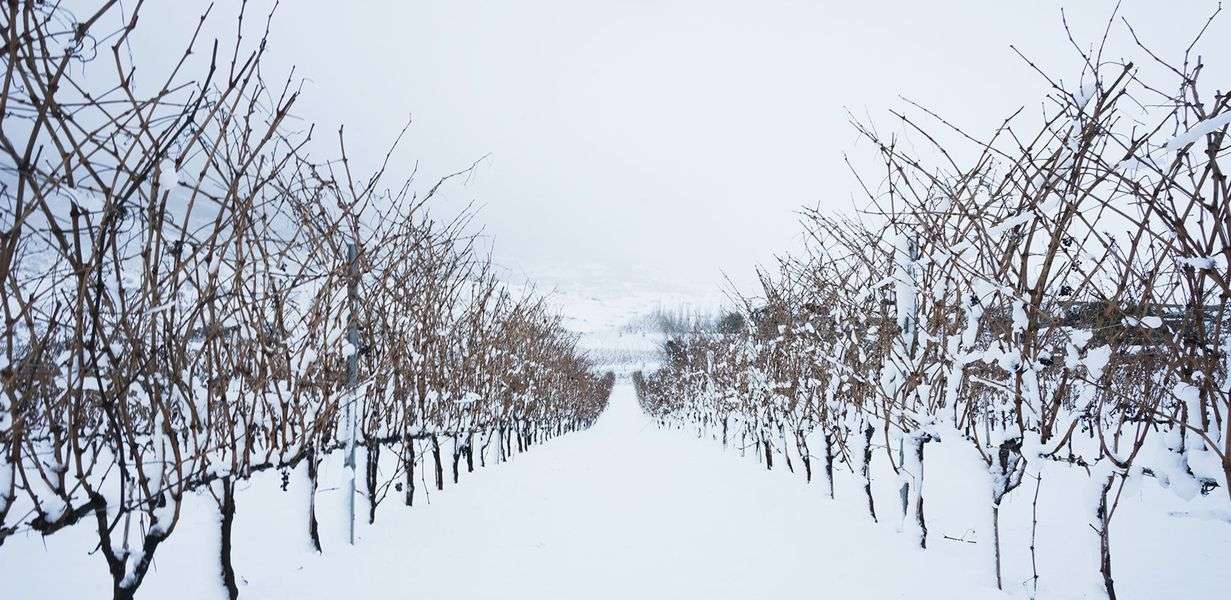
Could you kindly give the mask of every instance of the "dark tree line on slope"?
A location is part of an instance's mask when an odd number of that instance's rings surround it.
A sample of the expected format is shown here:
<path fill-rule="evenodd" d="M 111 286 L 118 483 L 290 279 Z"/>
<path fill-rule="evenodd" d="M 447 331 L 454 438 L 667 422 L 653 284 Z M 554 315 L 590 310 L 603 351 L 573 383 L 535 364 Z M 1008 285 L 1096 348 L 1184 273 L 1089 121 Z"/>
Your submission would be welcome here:
<path fill-rule="evenodd" d="M 548 438 L 589 426 L 606 404 L 613 377 L 597 375 L 557 319 L 539 300 L 502 286 L 465 234 L 470 213 L 445 222 L 433 220 L 425 206 L 449 176 L 417 196 L 412 175 L 391 187 L 383 183 L 389 156 L 372 176 L 355 176 L 339 130 L 339 160 L 312 161 L 304 149 L 314 133 L 287 125 L 300 92 L 293 77 L 271 83 L 261 68 L 269 26 L 250 44 L 252 21 L 241 12 L 233 45 L 201 39 L 206 16 L 170 73 L 154 76 L 131 64 L 129 41 L 141 9 L 111 0 L 79 18 L 55 3 L 5 2 L 0 5 L 4 77 L 0 97 L 0 286 L 5 322 L 0 372 L 0 544 L 15 532 L 32 530 L 47 536 L 73 525 L 93 527 L 118 600 L 135 595 L 160 545 L 175 531 L 184 495 L 197 489 L 214 494 L 220 511 L 221 573 L 232 598 L 238 594 L 229 555 L 237 481 L 269 469 L 304 469 L 311 483 L 304 534 L 320 550 L 314 506 L 316 478 L 324 458 L 353 441 L 361 450 L 368 521 L 391 490 L 404 489 L 406 505 L 413 501 L 415 466 L 431 461 L 439 489 L 444 486 L 442 447 L 452 447 L 452 478 L 457 482 L 460 459 L 472 471 L 476 446 L 497 448 L 500 461 Z M 393 470 L 378 461 L 385 450 L 398 456 Z M 344 427 L 346 411 L 356 411 L 354 432 Z"/>
<path fill-rule="evenodd" d="M 1110 528 L 1126 478 L 1148 476 L 1182 496 L 1231 493 L 1231 340 L 1227 300 L 1231 293 L 1231 186 L 1220 164 L 1227 154 L 1231 96 L 1197 85 L 1203 62 L 1185 53 L 1179 66 L 1164 63 L 1144 45 L 1138 46 L 1151 71 L 1165 73 L 1163 82 L 1145 81 L 1142 68 L 1102 57 L 1104 39 L 1095 50 L 1080 54 L 1085 67 L 1076 90 L 1053 82 L 1044 125 L 1024 136 L 1014 114 L 987 140 L 979 140 L 925 109 L 894 115 L 940 162 L 934 165 L 910 153 L 912 146 L 855 123 L 884 161 L 879 183 L 863 185 L 875 209 L 857 219 L 841 219 L 806 210 L 803 221 L 810 245 L 806 258 L 786 258 L 762 277 L 762 301 L 743 300 L 748 327 L 736 334 L 694 334 L 673 340 L 665 368 L 637 379 L 644 409 L 662 421 L 759 448 L 770 466 L 776 449 L 792 448 L 810 479 L 817 458 L 832 497 L 835 463 L 862 478 L 870 517 L 878 518 L 868 471 L 874 445 L 903 480 L 902 508 L 921 547 L 928 541 L 922 487 L 925 448 L 931 443 L 970 444 L 990 470 L 990 541 L 996 585 L 1002 586 L 999 510 L 1002 499 L 1020 486 L 1028 464 L 1065 464 L 1088 473 L 1095 505 L 1075 507 L 1088 513 L 1101 559 L 1098 567 L 1108 597 L 1114 598 Z M 959 161 L 942 140 L 972 143 L 975 159 Z"/>

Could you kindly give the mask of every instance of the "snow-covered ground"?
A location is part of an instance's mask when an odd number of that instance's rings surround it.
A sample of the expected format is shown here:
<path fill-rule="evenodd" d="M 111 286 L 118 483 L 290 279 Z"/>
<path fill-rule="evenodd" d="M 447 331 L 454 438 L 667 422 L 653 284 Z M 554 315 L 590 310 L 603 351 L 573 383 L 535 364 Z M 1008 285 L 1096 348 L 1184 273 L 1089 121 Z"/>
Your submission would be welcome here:
<path fill-rule="evenodd" d="M 234 554 L 242 598 L 616 598 L 759 598 L 823 596 L 838 598 L 1007 598 L 989 586 L 983 546 L 945 538 L 977 538 L 964 524 L 979 521 L 962 502 L 972 478 L 961 466 L 933 455 L 927 490 L 931 534 L 929 550 L 919 550 L 897 529 L 891 476 L 877 477 L 880 524 L 869 521 L 855 478 L 839 478 L 836 502 L 824 496 L 823 488 L 780 466 L 768 472 L 752 457 L 681 431 L 661 429 L 641 414 L 630 382 L 618 382 L 608 409 L 592 429 L 553 440 L 494 468 L 480 469 L 407 509 L 395 496 L 382 505 L 374 528 L 361 523 L 356 547 L 345 546 L 338 462 L 327 464 L 319 499 L 324 555 L 307 551 L 300 480 L 294 473 L 284 492 L 275 473 L 263 473 L 239 487 Z M 1223 520 L 1143 512 L 1132 502 L 1117 534 L 1117 579 L 1122 598 L 1220 598 L 1231 585 L 1231 573 L 1222 568 L 1231 545 L 1231 525 Z M 8 600 L 107 597 L 110 583 L 103 561 L 91 553 L 94 541 L 88 526 L 76 526 L 43 540 L 35 534 L 15 535 L 0 550 L 0 577 Z M 216 509 L 208 495 L 197 495 L 186 501 L 184 520 L 160 552 L 138 598 L 223 598 L 216 573 Z M 1071 514 L 1072 528 L 1057 525 L 1051 509 L 1061 510 L 1065 481 L 1046 479 L 1041 510 L 1049 524 L 1040 536 L 1042 598 L 1098 598 L 1093 561 L 1084 550 L 1093 538 Z M 1015 576 L 1028 572 L 1023 530 L 1006 536 L 1007 557 Z M 1152 507 L 1170 498 L 1145 484 L 1138 495 Z M 1014 512 L 1029 511 L 1027 493 L 1021 493 Z"/>
<path fill-rule="evenodd" d="M 612 598 L 748 598 L 798 597 L 824 592 L 829 597 L 987 598 L 993 591 L 971 585 L 969 551 L 963 544 L 922 554 L 894 532 L 821 497 L 820 488 L 721 451 L 682 432 L 661 430 L 641 415 L 630 383 L 620 382 L 609 408 L 594 428 L 550 442 L 495 468 L 483 469 L 431 497 L 431 503 L 408 508 L 390 502 L 383 506 L 375 527 L 362 526 L 355 548 L 345 546 L 336 489 L 326 484 L 322 491 L 323 556 L 307 552 L 296 488 L 282 492 L 275 477 L 257 477 L 240 491 L 236 521 L 235 560 L 242 598 Z M 43 540 L 34 535 L 11 538 L 0 553 L 0 581 L 7 582 L 6 599 L 89 598 L 109 594 L 109 581 L 103 561 L 91 555 L 89 527 L 76 527 Z M 213 517 L 209 498 L 197 497 L 189 501 L 184 521 L 162 550 L 138 598 L 221 598 L 215 567 Z"/>

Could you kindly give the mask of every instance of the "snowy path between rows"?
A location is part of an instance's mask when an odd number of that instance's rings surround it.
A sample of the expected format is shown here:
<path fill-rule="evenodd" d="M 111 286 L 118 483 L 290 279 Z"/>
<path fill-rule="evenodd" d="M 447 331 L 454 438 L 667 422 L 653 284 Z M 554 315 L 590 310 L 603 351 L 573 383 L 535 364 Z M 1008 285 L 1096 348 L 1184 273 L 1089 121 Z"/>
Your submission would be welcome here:
<path fill-rule="evenodd" d="M 769 472 L 748 452 L 681 431 L 662 429 L 640 412 L 631 383 L 620 381 L 596 426 L 539 444 L 508 462 L 462 474 L 460 483 L 423 495 L 428 482 L 421 480 L 414 507 L 403 507 L 401 493 L 392 490 L 378 509 L 376 524 L 358 523 L 358 545 L 347 546 L 340 452 L 323 465 L 317 503 L 324 554 L 307 549 L 306 482 L 301 471 L 290 473 L 263 472 L 238 484 L 233 555 L 241 598 L 357 600 L 396 598 L 439 600 L 657 599 L 756 600 L 768 598 L 991 599 L 1008 597 L 992 588 L 990 557 L 986 544 L 967 543 L 981 519 L 979 463 L 960 443 L 931 449 L 926 487 L 929 549 L 920 551 L 908 534 L 900 533 L 893 473 L 874 459 L 879 524 L 869 520 L 862 491 L 852 476 L 839 477 L 836 501 L 827 497 L 824 486 L 785 469 L 780 459 Z M 1231 526 L 1198 517 L 1222 500 L 1206 496 L 1187 503 L 1148 481 L 1129 492 L 1114 534 L 1116 578 L 1122 600 L 1163 597 L 1226 598 L 1231 572 L 1223 568 L 1231 539 Z M 110 597 L 110 579 L 88 522 L 43 539 L 31 531 L 13 535 L 0 550 L 0 600 Z M 1081 507 L 1084 475 L 1053 469 L 1045 483 L 1038 510 L 1048 516 L 1038 536 L 1042 599 L 1069 600 L 1101 597 L 1093 535 Z M 181 522 L 158 552 L 137 599 L 217 600 L 225 597 L 218 573 L 218 509 L 207 492 L 185 496 Z M 1003 509 L 1006 585 L 1028 598 L 1031 494 L 1018 494 Z"/>
<path fill-rule="evenodd" d="M 975 545 L 939 540 L 923 552 L 897 531 L 894 517 L 872 524 L 857 495 L 828 500 L 821 486 L 779 467 L 770 473 L 753 458 L 682 431 L 662 430 L 640 412 L 631 383 L 622 380 L 615 388 L 609 407 L 592 429 L 551 440 L 505 464 L 483 468 L 408 508 L 394 492 L 381 506 L 374 527 L 361 522 L 356 547 L 345 545 L 337 465 L 326 465 L 318 500 L 324 555 L 307 551 L 301 495 L 292 476 L 289 490 L 283 491 L 274 472 L 240 485 L 234 554 L 241 599 L 364 599 L 609 599 L 924 598 L 996 598 L 1000 593 L 979 583 L 981 564 Z M 98 539 L 83 525 L 41 540 L 35 536 L 13 537 L 0 554 L 0 580 L 8 587 L 4 599 L 108 598 L 111 585 L 102 560 L 91 552 Z M 137 598 L 224 599 L 217 572 L 217 511 L 208 495 L 185 498 L 184 517 L 160 552 Z"/>
<path fill-rule="evenodd" d="M 310 568 L 277 582 L 271 594 L 305 598 L 371 598 L 396 597 L 419 598 L 604 599 L 703 598 L 708 600 L 774 598 L 986 598 L 997 594 L 988 588 L 962 588 L 974 573 L 940 551 L 919 552 L 889 524 L 873 525 L 863 513 L 846 512 L 799 476 L 767 471 L 753 461 L 681 432 L 661 430 L 640 413 L 631 383 L 618 383 L 610 407 L 591 430 L 556 439 L 494 469 L 486 470 L 433 498 L 431 507 L 387 511 L 359 543 L 358 551 L 333 553 L 318 571 Z M 406 524 L 394 527 L 390 515 L 403 512 Z"/>

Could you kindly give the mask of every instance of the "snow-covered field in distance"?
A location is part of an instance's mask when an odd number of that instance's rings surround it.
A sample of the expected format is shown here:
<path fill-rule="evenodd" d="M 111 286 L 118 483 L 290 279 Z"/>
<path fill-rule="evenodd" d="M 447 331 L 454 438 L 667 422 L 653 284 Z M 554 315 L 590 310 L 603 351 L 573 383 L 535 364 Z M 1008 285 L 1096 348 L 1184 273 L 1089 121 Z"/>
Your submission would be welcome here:
<path fill-rule="evenodd" d="M 579 266 L 561 263 L 553 265 L 534 266 L 521 270 L 507 269 L 506 280 L 513 284 L 523 280 L 529 281 L 563 317 L 565 326 L 579 335 L 578 343 L 601 368 L 625 375 L 637 370 L 653 368 L 660 359 L 664 337 L 649 317 L 656 311 L 684 311 L 694 314 L 716 314 L 730 304 L 724 293 L 725 286 L 719 273 L 706 283 L 701 276 L 689 281 L 669 276 L 651 266 L 623 267 L 618 268 L 595 264 Z"/>

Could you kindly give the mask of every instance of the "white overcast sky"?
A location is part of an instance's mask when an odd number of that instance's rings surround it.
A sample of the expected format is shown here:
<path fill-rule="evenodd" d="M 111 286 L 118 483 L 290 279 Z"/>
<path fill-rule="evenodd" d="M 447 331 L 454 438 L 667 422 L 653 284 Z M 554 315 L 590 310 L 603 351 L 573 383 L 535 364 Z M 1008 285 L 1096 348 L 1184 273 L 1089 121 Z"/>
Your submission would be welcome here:
<path fill-rule="evenodd" d="M 393 1 L 283 0 L 274 21 L 268 74 L 284 74 L 292 64 L 308 82 L 297 115 L 318 124 L 327 142 L 343 121 L 356 154 L 368 162 L 380 155 L 409 115 L 415 120 L 398 159 L 404 171 L 420 160 L 423 184 L 491 153 L 470 183 L 452 188 L 446 201 L 456 206 L 475 199 L 497 263 L 532 273 L 544 267 L 608 269 L 621 278 L 652 272 L 679 280 L 720 285 L 723 270 L 747 285 L 754 265 L 789 247 L 799 232 L 795 211 L 806 204 L 842 212 L 857 205 L 856 186 L 841 156 L 860 149 L 846 110 L 896 129 L 886 110 L 910 96 L 975 132 L 987 132 L 1013 110 L 1026 105 L 1025 124 L 1038 117 L 1046 84 L 1009 50 L 1012 43 L 1062 78 L 1075 76 L 1081 64 L 1064 36 L 1059 10 L 1064 6 L 1079 42 L 1096 42 L 1115 3 L 1099 1 L 990 2 L 985 0 L 922 2 L 647 0 L 584 2 L 573 0 L 407 0 Z M 1217 4 L 1211 1 L 1126 0 L 1120 12 L 1164 55 L 1177 55 Z M 149 0 L 135 47 L 140 65 L 149 51 L 171 56 L 205 4 L 191 0 Z M 1231 62 L 1231 13 L 1217 21 L 1201 49 L 1213 61 Z M 211 20 L 218 32 L 234 27 L 235 0 L 218 1 Z M 1137 55 L 1122 25 L 1116 24 L 1111 56 Z M 1206 82 L 1226 89 L 1228 65 L 1216 64 Z M 269 3 L 252 0 L 250 19 L 255 27 Z"/>

